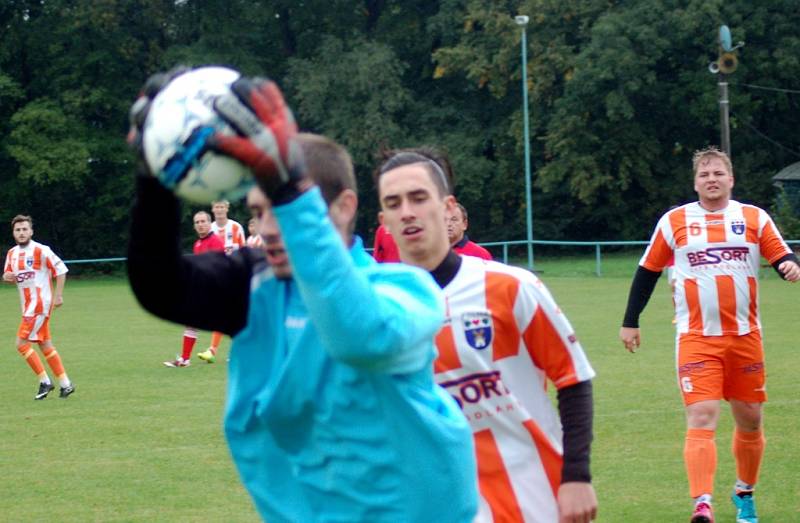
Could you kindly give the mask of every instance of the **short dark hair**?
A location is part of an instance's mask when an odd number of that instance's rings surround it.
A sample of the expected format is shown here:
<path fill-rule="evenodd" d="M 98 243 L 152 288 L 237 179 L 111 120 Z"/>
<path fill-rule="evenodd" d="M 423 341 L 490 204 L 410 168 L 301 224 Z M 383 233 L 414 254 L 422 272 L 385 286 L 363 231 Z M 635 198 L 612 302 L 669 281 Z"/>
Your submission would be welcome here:
<path fill-rule="evenodd" d="M 351 158 L 346 149 L 334 141 L 324 136 L 308 133 L 299 133 L 296 138 L 302 150 L 307 173 L 314 183 L 319 187 L 325 201 L 329 206 L 344 190 L 349 189 L 357 193 L 357 185 Z"/>
<path fill-rule="evenodd" d="M 33 221 L 31 216 L 25 215 L 23 215 L 19 214 L 21 215 L 17 215 L 11 220 L 12 230 L 16 224 L 22 222 L 28 222 L 31 228 L 33 227 Z"/>
<path fill-rule="evenodd" d="M 425 167 L 441 195 L 453 195 L 453 181 L 454 177 L 451 163 L 446 153 L 432 146 L 419 146 L 421 147 L 398 149 L 384 149 L 378 152 L 379 166 L 373 173 L 374 184 L 379 188 L 379 179 L 383 173 L 405 165 L 421 164 Z"/>
<path fill-rule="evenodd" d="M 466 208 L 460 203 L 456 202 L 457 207 L 460 211 L 462 215 L 462 221 L 467 222 L 468 220 L 468 214 Z"/>

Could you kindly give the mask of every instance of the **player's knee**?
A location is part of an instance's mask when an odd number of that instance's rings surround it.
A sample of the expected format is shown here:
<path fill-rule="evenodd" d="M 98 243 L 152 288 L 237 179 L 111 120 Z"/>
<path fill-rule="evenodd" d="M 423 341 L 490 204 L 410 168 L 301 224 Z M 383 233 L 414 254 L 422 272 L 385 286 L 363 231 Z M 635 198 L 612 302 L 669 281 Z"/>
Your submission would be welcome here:
<path fill-rule="evenodd" d="M 690 428 L 695 428 L 712 430 L 716 429 L 719 412 L 719 408 L 718 404 L 713 404 L 702 402 L 695 404 L 689 405 L 686 412 L 687 416 L 687 423 Z"/>

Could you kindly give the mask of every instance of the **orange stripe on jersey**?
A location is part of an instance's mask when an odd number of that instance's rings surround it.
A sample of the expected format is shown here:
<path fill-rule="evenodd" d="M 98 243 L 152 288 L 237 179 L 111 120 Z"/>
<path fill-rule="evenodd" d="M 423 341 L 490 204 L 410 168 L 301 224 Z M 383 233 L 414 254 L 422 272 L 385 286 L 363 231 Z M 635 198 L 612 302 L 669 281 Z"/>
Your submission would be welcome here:
<path fill-rule="evenodd" d="M 35 312 L 37 315 L 45 313 L 44 312 L 43 303 L 43 299 L 42 295 L 41 288 L 37 287 L 36 290 L 36 301 Z"/>
<path fill-rule="evenodd" d="M 791 252 L 781 238 L 774 228 L 771 221 L 768 221 L 764 228 L 759 242 L 761 254 L 767 259 L 769 263 L 773 263 Z"/>
<path fill-rule="evenodd" d="M 725 224 L 724 215 L 720 214 L 707 214 L 705 217 L 707 233 L 707 241 L 710 243 L 721 243 L 726 241 Z"/>
<path fill-rule="evenodd" d="M 12 252 L 13 251 L 9 250 L 6 257 L 6 261 L 5 270 L 4 272 L 11 272 L 13 271 L 12 262 L 11 264 L 12 256 Z"/>
<path fill-rule="evenodd" d="M 485 291 L 486 307 L 491 313 L 493 325 L 492 353 L 494 361 L 517 355 L 519 351 L 520 339 L 519 329 L 513 313 L 514 306 L 519 290 L 519 280 L 512 275 L 496 272 L 486 272 Z"/>
<path fill-rule="evenodd" d="M 733 276 L 727 275 L 719 275 L 715 277 L 718 299 L 719 314 L 722 332 L 725 334 L 738 333 L 739 328 L 736 317 L 736 313 L 737 309 L 736 304 L 735 285 Z"/>
<path fill-rule="evenodd" d="M 744 217 L 746 228 L 746 235 L 745 239 L 747 243 L 751 243 L 755 244 L 758 243 L 759 219 L 759 213 L 757 208 L 744 205 L 742 207 L 742 212 Z"/>
<path fill-rule="evenodd" d="M 19 252 L 18 259 L 18 270 L 25 270 L 25 255 L 23 252 Z"/>
<path fill-rule="evenodd" d="M 560 485 L 563 460 L 560 454 L 555 450 L 542 430 L 531 420 L 527 420 L 523 424 L 530 434 L 537 448 L 544 470 L 549 482 L 554 496 L 557 497 L 558 489 Z"/>
<path fill-rule="evenodd" d="M 48 270 L 51 274 L 55 276 L 55 267 L 52 262 L 50 258 L 46 258 L 46 266 Z"/>
<path fill-rule="evenodd" d="M 35 270 L 40 270 L 42 267 L 42 249 L 39 247 L 35 247 L 33 255 L 33 264 L 32 268 Z"/>
<path fill-rule="evenodd" d="M 478 472 L 479 476 L 478 480 L 480 493 L 486 501 L 491 509 L 493 521 L 508 523 L 525 522 L 514 493 L 510 479 L 503 462 L 499 449 L 490 429 L 486 429 L 474 433 Z"/>
<path fill-rule="evenodd" d="M 686 227 L 686 218 L 685 209 L 682 208 L 671 211 L 669 215 L 669 220 L 675 242 L 676 248 L 681 247 L 686 245 L 688 240 L 688 231 Z"/>
<path fill-rule="evenodd" d="M 434 363 L 434 369 L 435 373 L 443 372 L 455 369 L 461 368 L 462 366 L 456 347 L 453 332 L 451 325 L 446 325 L 440 330 L 435 339 L 435 344 L 438 350 L 438 356 Z"/>
<path fill-rule="evenodd" d="M 673 255 L 673 251 L 667 243 L 663 236 L 662 232 L 659 228 L 647 252 L 647 256 L 641 266 L 651 271 L 660 272 L 666 267 Z"/>
<path fill-rule="evenodd" d="M 749 297 L 749 308 L 748 317 L 749 327 L 752 332 L 758 329 L 757 316 L 758 291 L 757 280 L 752 277 L 748 277 Z"/>
<path fill-rule="evenodd" d="M 30 288 L 24 288 L 23 291 L 24 302 L 23 311 L 23 315 L 27 313 L 29 307 L 32 299 L 31 295 L 31 291 Z"/>
<path fill-rule="evenodd" d="M 523 334 L 523 339 L 528 350 L 529 355 L 537 367 L 541 368 L 558 389 L 578 383 L 576 371 L 570 354 L 562 339 L 545 312 L 541 307 L 537 307 L 532 320 Z"/>
<path fill-rule="evenodd" d="M 689 330 L 703 332 L 703 322 L 700 308 L 699 293 L 696 280 L 692 279 L 686 279 L 684 282 L 686 301 L 689 313 Z"/>

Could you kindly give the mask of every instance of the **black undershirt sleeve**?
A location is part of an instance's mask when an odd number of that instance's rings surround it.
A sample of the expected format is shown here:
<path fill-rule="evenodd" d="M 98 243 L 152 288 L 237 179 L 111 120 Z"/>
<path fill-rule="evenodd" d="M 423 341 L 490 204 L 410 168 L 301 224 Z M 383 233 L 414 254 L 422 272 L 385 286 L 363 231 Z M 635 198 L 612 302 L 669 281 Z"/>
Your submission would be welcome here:
<path fill-rule="evenodd" d="M 591 482 L 590 463 L 591 444 L 593 437 L 593 398 L 591 381 L 583 381 L 571 386 L 559 389 L 557 394 L 558 406 L 563 433 L 563 454 L 562 483 L 571 482 Z"/>
<path fill-rule="evenodd" d="M 638 266 L 629 293 L 628 301 L 622 327 L 639 328 L 639 316 L 644 309 L 652 294 L 661 273 L 649 270 L 641 266 Z"/>
<path fill-rule="evenodd" d="M 792 261 L 796 263 L 800 264 L 800 262 L 794 252 L 792 252 L 782 257 L 771 264 L 774 269 L 779 275 L 783 279 L 785 280 L 785 275 L 778 269 L 779 265 L 786 261 Z"/>
<path fill-rule="evenodd" d="M 251 277 L 258 265 L 264 262 L 263 254 L 255 249 L 243 248 L 228 256 L 220 252 L 210 252 L 199 255 L 182 255 L 179 248 L 180 206 L 175 196 L 154 178 L 140 177 L 137 181 L 137 199 L 133 206 L 127 269 L 132 290 L 142 307 L 160 318 L 201 329 L 219 331 L 232 336 L 243 328 L 247 320 Z"/>

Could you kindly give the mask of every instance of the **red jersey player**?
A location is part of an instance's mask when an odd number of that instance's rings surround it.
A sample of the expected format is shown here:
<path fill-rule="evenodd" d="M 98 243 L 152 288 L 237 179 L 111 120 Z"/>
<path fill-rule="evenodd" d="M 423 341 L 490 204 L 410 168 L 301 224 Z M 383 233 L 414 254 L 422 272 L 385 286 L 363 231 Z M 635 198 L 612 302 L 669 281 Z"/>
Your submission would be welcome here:
<path fill-rule="evenodd" d="M 468 227 L 468 214 L 466 208 L 459 203 L 456 202 L 454 210 L 447 215 L 447 231 L 449 240 L 453 249 L 457 254 L 473 256 L 487 260 L 492 260 L 492 256 L 486 249 L 475 243 L 469 240 L 466 231 Z"/>
<path fill-rule="evenodd" d="M 246 241 L 243 227 L 237 222 L 228 218 L 230 203 L 226 200 L 212 202 L 212 212 L 215 220 L 211 223 L 211 231 L 222 239 L 226 254 L 230 254 L 233 252 L 246 245 Z M 197 354 L 198 358 L 209 363 L 214 363 L 220 342 L 222 338 L 222 333 L 214 331 L 212 334 L 210 345 L 208 349 Z"/>
<path fill-rule="evenodd" d="M 452 252 L 446 231 L 445 214 L 454 210 L 455 203 L 440 165 L 410 149 L 388 157 L 376 173 L 382 220 L 395 238 L 402 261 L 429 270 L 446 295 L 446 321 L 436 340 L 439 356 L 435 363 L 435 380 L 455 398 L 472 427 L 477 455 L 480 497 L 478 522 L 504 522 L 551 523 L 557 521 L 588 523 L 596 516 L 597 500 L 590 480 L 589 457 L 592 434 L 592 370 L 570 324 L 539 279 L 529 271 Z M 554 410 L 544 387 L 548 379 L 557 387 L 559 414 Z"/>
<path fill-rule="evenodd" d="M 8 251 L 2 280 L 17 284 L 22 307 L 22 320 L 17 333 L 16 342 L 17 350 L 40 380 L 39 390 L 34 399 L 43 400 L 54 387 L 38 355 L 32 347 L 32 343 L 37 343 L 51 369 L 60 382 L 60 397 L 65 398 L 72 394 L 76 388 L 67 375 L 59 355 L 52 343 L 49 328 L 49 320 L 53 307 L 60 307 L 63 303 L 63 290 L 68 269 L 61 259 L 47 246 L 32 240 L 33 232 L 32 220 L 31 216 L 17 215 L 12 219 L 12 234 L 17 245 Z M 56 281 L 56 286 L 54 291 L 51 283 L 54 277 Z"/>
<path fill-rule="evenodd" d="M 376 261 L 384 263 L 391 262 L 399 262 L 400 260 L 398 251 L 394 240 L 391 235 L 382 224 L 376 229 L 374 241 L 373 256 Z"/>
<path fill-rule="evenodd" d="M 763 403 L 766 399 L 764 357 L 758 306 L 758 273 L 761 256 L 765 257 L 785 280 L 800 281 L 800 270 L 796 257 L 782 239 L 770 217 L 761 208 L 731 200 L 734 177 L 730 159 L 724 152 L 711 148 L 696 153 L 693 158 L 694 188 L 698 195 L 698 201 L 668 211 L 659 221 L 634 277 L 620 337 L 625 347 L 633 353 L 640 346 L 639 316 L 649 298 L 662 271 L 674 256 L 674 275 L 673 294 L 676 307 L 676 363 L 687 419 L 684 454 L 690 493 L 695 503 L 692 523 L 714 522 L 711 505 L 717 457 L 714 438 L 723 398 L 729 401 L 735 424 L 733 447 L 737 476 L 732 497 L 740 523 L 757 523 L 753 496 L 765 445 L 762 429 Z"/>
<path fill-rule="evenodd" d="M 216 251 L 224 251 L 225 248 L 222 240 L 219 236 L 211 231 L 211 218 L 210 214 L 204 211 L 199 211 L 194 215 L 193 220 L 194 228 L 199 238 L 193 243 L 193 254 L 197 255 L 205 252 Z M 197 338 L 197 329 L 190 327 L 186 327 L 184 331 L 183 338 L 182 354 L 171 361 L 165 361 L 164 365 L 168 367 L 175 368 L 186 367 L 190 365 L 191 354 Z"/>

